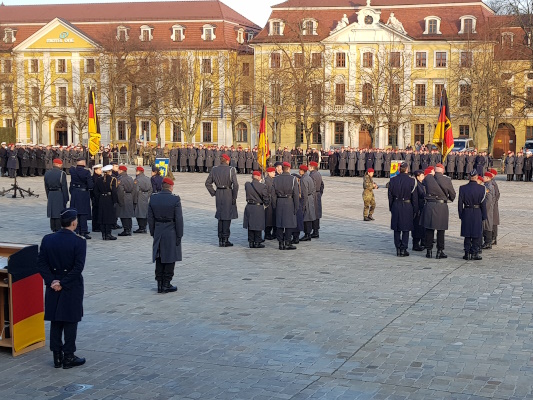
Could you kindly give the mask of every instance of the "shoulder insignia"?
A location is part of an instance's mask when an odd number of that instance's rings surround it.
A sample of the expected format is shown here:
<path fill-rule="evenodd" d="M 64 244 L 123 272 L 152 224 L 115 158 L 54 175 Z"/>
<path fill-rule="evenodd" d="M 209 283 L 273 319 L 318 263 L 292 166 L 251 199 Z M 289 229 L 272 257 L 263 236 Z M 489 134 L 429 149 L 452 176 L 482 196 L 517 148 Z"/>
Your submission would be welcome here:
<path fill-rule="evenodd" d="M 86 238 L 85 237 L 80 235 L 76 233 L 75 234 L 76 236 L 81 239 L 86 240 Z"/>

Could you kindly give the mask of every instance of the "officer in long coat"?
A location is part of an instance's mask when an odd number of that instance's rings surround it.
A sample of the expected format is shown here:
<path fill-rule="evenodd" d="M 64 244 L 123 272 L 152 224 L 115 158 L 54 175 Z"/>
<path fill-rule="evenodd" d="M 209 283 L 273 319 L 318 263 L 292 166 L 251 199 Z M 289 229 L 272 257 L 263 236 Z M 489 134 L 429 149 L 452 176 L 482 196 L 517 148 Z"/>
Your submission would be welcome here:
<path fill-rule="evenodd" d="M 7 147 L 6 142 L 2 142 L 0 146 L 0 177 L 2 177 L 6 175 L 7 171 Z"/>
<path fill-rule="evenodd" d="M 316 219 L 312 223 L 313 232 L 311 234 L 311 238 L 319 239 L 320 220 L 322 217 L 322 198 L 324 191 L 324 185 L 321 174 L 318 170 L 318 163 L 314 161 L 309 163 L 309 169 L 310 171 L 309 176 L 313 179 L 315 186 L 315 215 Z"/>
<path fill-rule="evenodd" d="M 262 243 L 262 232 L 265 228 L 265 207 L 269 206 L 270 197 L 268 191 L 267 186 L 261 182 L 261 172 L 255 170 L 252 175 L 252 181 L 245 183 L 246 200 L 247 204 L 245 208 L 243 220 L 243 228 L 248 229 L 248 240 L 250 248 L 262 248 L 266 247 Z"/>
<path fill-rule="evenodd" d="M 508 153 L 504 161 L 504 166 L 505 174 L 507 174 L 507 181 L 511 181 L 513 180 L 515 159 L 514 154 L 512 151 L 508 151 Z"/>
<path fill-rule="evenodd" d="M 393 156 L 393 155 L 388 148 L 385 154 L 384 153 L 383 163 L 383 167 L 384 177 L 386 178 L 390 178 L 390 174 L 391 164 Z M 406 162 L 409 167 L 411 164 L 411 156 L 413 155 L 409 152 L 405 154 L 406 156 L 405 162 Z"/>
<path fill-rule="evenodd" d="M 47 235 L 42 239 L 38 259 L 38 269 L 46 285 L 44 319 L 50 322 L 50 349 L 53 353 L 54 367 L 67 369 L 85 364 L 85 359 L 75 356 L 76 346 L 77 324 L 81 321 L 83 314 L 84 283 L 82 274 L 85 264 L 87 244 L 85 239 L 74 232 L 78 224 L 76 210 L 72 209 L 62 210 L 60 218 L 62 229 L 56 233 Z"/>
<path fill-rule="evenodd" d="M 391 228 L 394 232 L 394 241 L 397 252 L 397 256 L 402 257 L 409 256 L 408 250 L 409 236 L 409 232 L 414 230 L 414 226 L 413 222 L 415 213 L 418 209 L 418 194 L 416 190 L 417 186 L 417 180 L 408 176 L 408 165 L 405 161 L 400 164 L 400 174 L 392 178 L 389 183 L 388 191 L 389 209 L 391 213 Z"/>
<path fill-rule="evenodd" d="M 411 162 L 411 171 L 415 171 L 419 170 L 420 166 L 420 155 L 418 151 L 414 151 L 416 152 L 412 155 Z"/>
<path fill-rule="evenodd" d="M 360 150 L 358 153 L 357 160 L 357 165 L 356 167 L 358 172 L 358 176 L 364 176 L 366 159 L 366 154 L 364 151 Z"/>
<path fill-rule="evenodd" d="M 349 172 L 349 176 L 352 177 L 356 176 L 355 175 L 356 164 L 357 154 L 354 150 L 355 149 L 350 149 L 350 151 L 348 153 L 348 166 L 347 168 Z"/>
<path fill-rule="evenodd" d="M 315 207 L 316 203 L 315 199 L 316 191 L 315 184 L 313 180 L 307 172 L 309 168 L 305 165 L 301 165 L 299 168 L 300 177 L 300 189 L 303 202 L 303 225 L 304 236 L 299 240 L 304 241 L 311 241 L 312 224 L 316 219 L 316 214 Z"/>
<path fill-rule="evenodd" d="M 238 153 L 237 151 L 238 155 L 237 165 L 238 171 L 240 174 L 244 174 L 245 173 L 246 159 L 246 155 L 244 151 L 239 146 Z"/>
<path fill-rule="evenodd" d="M 340 175 L 340 177 L 344 177 L 346 172 L 347 166 L 347 152 L 345 152 L 344 148 L 341 148 L 338 159 L 338 167 Z"/>
<path fill-rule="evenodd" d="M 337 150 L 333 152 L 328 156 L 328 165 L 330 172 L 330 176 L 335 176 L 339 161 L 339 154 Z"/>
<path fill-rule="evenodd" d="M 267 168 L 267 173 L 265 177 L 265 183 L 269 197 L 269 204 L 265 211 L 265 240 L 271 240 L 275 239 L 276 234 L 275 233 L 276 220 L 275 219 L 275 210 L 273 202 L 274 194 L 274 190 L 273 185 L 275 174 L 275 169 L 276 168 L 272 167 Z"/>
<path fill-rule="evenodd" d="M 88 234 L 88 226 L 87 221 L 92 219 L 90 191 L 93 190 L 94 182 L 90 171 L 85 168 L 85 160 L 81 158 L 77 160 L 77 167 L 71 166 L 70 169 L 71 180 L 70 185 L 70 194 L 71 198 L 70 203 L 70 207 L 77 209 L 78 225 L 78 233 L 88 239 L 92 239 Z"/>
<path fill-rule="evenodd" d="M 187 157 L 188 159 L 189 172 L 195 172 L 196 166 L 197 152 L 196 147 L 195 149 L 192 145 L 188 147 Z"/>
<path fill-rule="evenodd" d="M 383 164 L 383 154 L 379 149 L 375 154 L 374 164 L 374 168 L 376 175 L 376 177 L 380 177 L 382 176 Z"/>
<path fill-rule="evenodd" d="M 197 151 L 197 157 L 196 162 L 198 170 L 198 172 L 204 173 L 204 167 L 206 155 L 205 152 L 205 148 L 200 144 L 199 148 Z"/>
<path fill-rule="evenodd" d="M 494 189 L 494 195 L 493 222 L 492 241 L 492 245 L 497 245 L 498 225 L 500 224 L 499 205 L 500 194 L 499 187 L 495 178 L 498 175 L 496 169 L 492 168 L 490 170 L 494 177 L 492 182 Z"/>
<path fill-rule="evenodd" d="M 448 176 L 453 179 L 455 175 L 456 159 L 456 153 L 452 151 L 448 155 L 446 159 L 446 170 L 447 176 Z"/>
<path fill-rule="evenodd" d="M 492 249 L 492 241 L 494 221 L 494 215 L 495 193 L 494 187 L 492 181 L 493 176 L 490 172 L 486 172 L 483 178 L 486 191 L 485 201 L 486 205 L 487 217 L 483 222 L 483 237 L 484 241 L 482 249 Z"/>
<path fill-rule="evenodd" d="M 459 218 L 461 221 L 461 234 L 464 238 L 464 248 L 465 254 L 463 259 L 468 260 L 479 260 L 483 259 L 479 255 L 483 233 L 482 224 L 487 219 L 486 198 L 485 188 L 477 183 L 477 171 L 475 170 L 470 173 L 470 182 L 464 185 L 459 188 L 458 207 Z"/>
<path fill-rule="evenodd" d="M 207 173 L 210 173 L 213 167 L 214 163 L 214 151 L 212 147 L 211 147 L 207 149 L 206 150 L 206 155 L 205 164 L 205 168 Z"/>
<path fill-rule="evenodd" d="M 291 165 L 289 162 L 282 162 L 283 173 L 274 179 L 274 202 L 276 209 L 276 232 L 280 250 L 293 250 L 297 248 L 292 245 L 292 232 L 297 226 L 297 220 L 296 215 L 299 205 L 299 194 L 297 178 L 293 177 L 290 173 Z"/>
<path fill-rule="evenodd" d="M 93 173 L 92 177 L 93 181 L 93 190 L 89 192 L 91 196 L 92 214 L 92 232 L 101 232 L 100 226 L 98 222 L 98 198 L 95 194 L 95 190 L 94 189 L 96 185 L 96 180 L 102 176 L 102 170 L 103 166 L 101 164 L 97 164 L 93 166 Z"/>
<path fill-rule="evenodd" d="M 179 160 L 180 172 L 187 172 L 188 158 L 188 149 L 184 147 L 179 149 Z"/>
<path fill-rule="evenodd" d="M 47 217 L 50 218 L 50 227 L 53 232 L 58 232 L 61 228 L 60 215 L 61 211 L 65 209 L 68 201 L 69 201 L 69 195 L 66 175 L 62 169 L 62 161 L 59 159 L 53 159 L 53 168 L 45 173 L 44 180 L 45 189 L 47 197 Z"/>
<path fill-rule="evenodd" d="M 134 209 L 134 215 L 137 219 L 138 227 L 139 228 L 132 233 L 147 233 L 147 228 L 148 206 L 151 194 L 153 193 L 150 179 L 144 174 L 144 168 L 140 166 L 136 168 L 136 177 L 134 181 L 133 199 Z"/>
<path fill-rule="evenodd" d="M 460 180 L 464 179 L 464 175 L 466 167 L 466 158 L 467 156 L 465 152 L 460 152 L 456 157 L 456 167 L 457 179 L 461 179 Z"/>
<path fill-rule="evenodd" d="M 248 147 L 245 151 L 245 160 L 246 158 L 245 165 L 245 173 L 250 173 L 251 169 L 252 171 L 254 160 L 254 156 L 252 152 L 251 152 Z"/>
<path fill-rule="evenodd" d="M 221 157 L 221 163 L 218 167 L 214 167 L 206 180 L 205 185 L 208 191 L 211 195 L 216 197 L 216 212 L 215 216 L 218 220 L 218 234 L 220 247 L 229 247 L 234 245 L 229 241 L 231 220 L 238 218 L 237 208 L 236 203 L 239 187 L 237 179 L 237 174 L 235 168 L 228 165 L 231 159 L 228 155 L 224 154 Z"/>
<path fill-rule="evenodd" d="M 8 174 L 9 178 L 15 178 L 16 176 L 17 171 L 19 167 L 18 153 L 17 150 L 13 144 L 11 144 L 11 145 L 7 151 L 7 161 L 6 165 L 8 170 Z"/>
<path fill-rule="evenodd" d="M 169 178 L 163 178 L 162 191 L 151 195 L 148 207 L 148 222 L 151 236 L 153 237 L 153 245 L 152 262 L 156 262 L 155 273 L 155 278 L 157 282 L 157 289 L 158 293 L 167 293 L 176 291 L 177 287 L 172 285 L 171 281 L 174 275 L 175 262 L 182 261 L 182 251 L 181 242 L 183 235 L 183 215 L 180 197 L 173 194 L 174 182 Z"/>
<path fill-rule="evenodd" d="M 515 158 L 514 171 L 515 176 L 517 181 L 522 181 L 523 179 L 523 168 L 524 160 L 523 153 L 519 152 Z"/>
<path fill-rule="evenodd" d="M 135 215 L 134 210 L 133 194 L 134 188 L 134 182 L 127 172 L 127 168 L 124 164 L 119 167 L 119 175 L 117 179 L 117 191 L 118 203 L 116 207 L 116 216 L 122 220 L 123 232 L 119 233 L 118 236 L 132 236 L 132 219 Z"/>
<path fill-rule="evenodd" d="M 413 174 L 417 182 L 417 186 L 418 208 L 415 212 L 413 223 L 413 232 L 412 230 L 413 245 L 412 247 L 413 251 L 423 251 L 425 248 L 425 228 L 421 224 L 421 216 L 423 212 L 425 204 L 425 199 L 426 195 L 425 188 L 423 182 L 425 176 L 424 171 L 418 170 Z"/>
<path fill-rule="evenodd" d="M 116 223 L 116 218 L 115 205 L 118 201 L 117 190 L 117 179 L 112 174 L 112 165 L 108 165 L 102 168 L 103 175 L 96 180 L 96 184 L 94 188 L 94 194 L 98 199 L 98 221 L 102 234 L 102 240 L 116 240 L 117 238 L 111 234 L 112 232 L 112 228 Z"/>
<path fill-rule="evenodd" d="M 170 161 L 169 159 L 170 167 L 172 172 L 176 172 L 177 171 L 178 155 L 178 148 L 174 148 L 170 149 Z"/>

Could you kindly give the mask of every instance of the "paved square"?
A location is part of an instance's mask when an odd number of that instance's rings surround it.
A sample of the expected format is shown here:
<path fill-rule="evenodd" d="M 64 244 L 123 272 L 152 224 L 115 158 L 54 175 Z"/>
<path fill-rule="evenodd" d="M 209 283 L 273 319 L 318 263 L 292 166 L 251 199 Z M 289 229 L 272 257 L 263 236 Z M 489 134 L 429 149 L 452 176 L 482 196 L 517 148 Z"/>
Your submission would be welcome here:
<path fill-rule="evenodd" d="M 69 370 L 52 368 L 52 356 L 47 348 L 13 359 L 8 351 L 0 351 L 0 391 L 2 399 L 380 399 L 532 399 L 533 350 L 533 282 L 530 242 L 533 231 L 533 184 L 499 181 L 501 195 L 500 206 L 502 223 L 496 248 L 483 252 L 483 262 L 464 262 L 455 202 L 450 205 L 450 227 L 446 239 L 447 260 L 426 260 L 421 252 L 402 259 L 395 256 L 386 197 L 385 180 L 376 180 L 383 187 L 376 192 L 376 222 L 362 222 L 362 179 L 324 177 L 325 189 L 321 239 L 298 245 L 298 251 L 277 251 L 277 242 L 269 242 L 266 249 L 247 249 L 247 236 L 242 224 L 245 176 L 240 176 L 239 219 L 232 224 L 233 248 L 218 248 L 214 203 L 204 186 L 206 174 L 177 173 L 175 192 L 181 195 L 185 221 L 184 262 L 177 264 L 175 282 L 180 289 L 174 294 L 156 294 L 149 234 L 104 243 L 96 232 L 90 242 L 84 275 L 86 284 L 85 315 L 79 326 L 77 355 L 87 357 L 87 365 Z M 15 199 L 0 197 L 0 241 L 38 243 L 49 230 L 42 177 L 18 180 L 22 187 L 36 189 L 40 198 Z M 0 187 L 9 187 L 11 180 L 0 177 Z"/>

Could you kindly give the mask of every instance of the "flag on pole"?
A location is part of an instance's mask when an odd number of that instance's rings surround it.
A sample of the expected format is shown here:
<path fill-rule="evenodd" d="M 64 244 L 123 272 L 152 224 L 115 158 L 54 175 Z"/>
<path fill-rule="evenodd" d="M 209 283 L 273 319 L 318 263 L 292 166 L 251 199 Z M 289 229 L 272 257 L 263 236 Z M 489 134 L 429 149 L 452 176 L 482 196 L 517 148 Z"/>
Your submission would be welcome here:
<path fill-rule="evenodd" d="M 100 138 L 101 138 L 99 122 L 95 106 L 96 103 L 94 90 L 91 88 L 88 95 L 88 126 L 89 140 L 88 145 L 90 154 L 93 156 L 97 154 L 99 150 L 100 146 Z"/>
<path fill-rule="evenodd" d="M 454 147 L 454 141 L 452 129 L 452 125 L 450 119 L 450 113 L 447 94 L 445 89 L 443 89 L 441 95 L 439 116 L 438 117 L 438 122 L 436 126 L 433 139 L 433 143 L 440 147 L 443 161 L 445 160 L 447 156 L 451 151 Z"/>
<path fill-rule="evenodd" d="M 267 111 L 266 106 L 263 102 L 262 116 L 261 117 L 259 133 L 258 144 L 257 158 L 258 162 L 264 172 L 266 169 L 267 160 L 269 153 L 269 144 L 267 132 Z"/>

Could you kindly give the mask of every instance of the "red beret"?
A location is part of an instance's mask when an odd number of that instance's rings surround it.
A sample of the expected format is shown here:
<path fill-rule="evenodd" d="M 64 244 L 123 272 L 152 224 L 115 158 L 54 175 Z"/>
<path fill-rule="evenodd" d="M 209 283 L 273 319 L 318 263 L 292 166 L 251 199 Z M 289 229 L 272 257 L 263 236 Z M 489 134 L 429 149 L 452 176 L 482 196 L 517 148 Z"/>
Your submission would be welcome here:
<path fill-rule="evenodd" d="M 438 163 L 437 165 L 436 163 L 436 167 L 444 169 L 445 168 L 443 164 L 442 163 Z"/>
<path fill-rule="evenodd" d="M 299 170 L 308 171 L 308 167 L 305 165 L 300 165 Z"/>
<path fill-rule="evenodd" d="M 318 167 L 318 163 L 314 161 L 312 161 L 308 164 L 313 167 Z"/>
<path fill-rule="evenodd" d="M 136 171 L 140 171 L 144 172 L 144 168 L 142 166 L 138 166 L 136 169 Z"/>
<path fill-rule="evenodd" d="M 57 158 L 53 160 L 53 164 L 63 164 L 62 160 L 61 159 L 57 159 Z"/>
<path fill-rule="evenodd" d="M 372 168 L 369 168 L 367 171 L 367 173 L 372 173 L 376 171 Z"/>
<path fill-rule="evenodd" d="M 167 177 L 166 176 L 163 180 L 163 183 L 173 186 L 174 185 L 174 181 Z"/>
<path fill-rule="evenodd" d="M 282 166 L 285 167 L 289 167 L 290 169 L 291 165 L 289 162 L 283 162 Z"/>
<path fill-rule="evenodd" d="M 253 171 L 253 176 L 261 176 L 261 172 L 259 171 Z"/>
<path fill-rule="evenodd" d="M 428 169 L 432 171 L 435 169 L 433 166 L 429 166 Z"/>
<path fill-rule="evenodd" d="M 230 157 L 226 154 L 222 154 L 222 158 L 226 160 L 226 161 L 230 161 Z"/>
<path fill-rule="evenodd" d="M 119 170 L 123 171 L 127 171 L 127 167 L 124 165 L 120 165 L 119 168 Z"/>
<path fill-rule="evenodd" d="M 491 171 L 490 172 L 495 176 L 497 175 L 497 170 L 493 168 L 489 170 Z"/>
<path fill-rule="evenodd" d="M 267 172 L 275 172 L 275 167 L 269 167 L 268 169 L 267 167 Z"/>
<path fill-rule="evenodd" d="M 432 171 L 432 169 L 430 168 L 426 168 L 424 171 L 424 175 L 430 175 Z"/>
<path fill-rule="evenodd" d="M 477 176 L 477 180 L 480 182 L 483 182 L 483 177 L 481 176 Z"/>
<path fill-rule="evenodd" d="M 492 179 L 493 177 L 494 179 L 494 175 L 493 174 L 489 172 L 485 172 L 484 176 Z"/>

